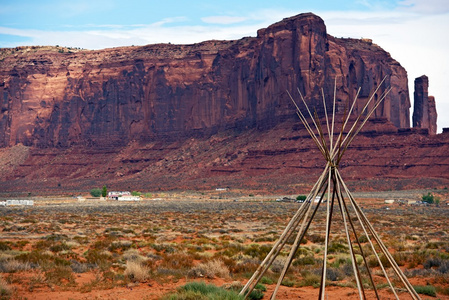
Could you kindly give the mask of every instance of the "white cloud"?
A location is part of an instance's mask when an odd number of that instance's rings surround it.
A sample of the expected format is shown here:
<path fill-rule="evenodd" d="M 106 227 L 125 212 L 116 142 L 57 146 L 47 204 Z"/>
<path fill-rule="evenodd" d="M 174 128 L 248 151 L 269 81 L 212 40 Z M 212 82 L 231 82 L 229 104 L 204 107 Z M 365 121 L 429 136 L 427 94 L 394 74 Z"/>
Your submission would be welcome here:
<path fill-rule="evenodd" d="M 399 9 L 406 10 L 422 14 L 443 14 L 449 12 L 449 1 L 445 0 L 403 0 L 399 2 Z"/>
<path fill-rule="evenodd" d="M 4 27 L 0 27 L 0 34 L 11 35 L 13 36 L 28 37 L 38 36 L 43 34 L 43 32 L 38 30 L 24 30 L 12 28 Z"/>
<path fill-rule="evenodd" d="M 200 19 L 205 23 L 212 24 L 223 24 L 223 25 L 240 23 L 246 20 L 248 18 L 243 17 L 229 16 L 211 16 L 207 17 L 204 17 Z"/>

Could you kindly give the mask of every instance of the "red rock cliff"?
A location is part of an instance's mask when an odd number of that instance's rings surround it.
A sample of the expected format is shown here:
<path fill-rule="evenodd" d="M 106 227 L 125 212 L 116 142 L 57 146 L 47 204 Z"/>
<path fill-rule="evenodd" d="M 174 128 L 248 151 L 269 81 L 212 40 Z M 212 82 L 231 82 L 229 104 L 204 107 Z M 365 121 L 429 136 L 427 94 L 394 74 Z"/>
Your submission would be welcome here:
<path fill-rule="evenodd" d="M 56 49 L 29 47 L 1 50 L 0 63 L 1 114 L 0 119 L 0 146 L 12 146 L 19 143 L 42 147 L 66 147 L 76 144 L 90 145 L 123 144 L 135 139 L 143 141 L 211 134 L 223 129 L 236 128 L 271 127 L 295 113 L 286 91 L 293 92 L 299 87 L 308 102 L 322 110 L 321 87 L 329 97 L 333 94 L 334 79 L 337 75 L 337 99 L 341 110 L 345 100 L 354 98 L 357 88 L 361 87 L 359 108 L 386 75 L 388 79 L 378 92 L 377 98 L 390 85 L 393 89 L 376 113 L 376 117 L 385 117 L 397 127 L 409 127 L 409 101 L 406 71 L 382 49 L 368 40 L 338 39 L 327 35 L 323 19 L 309 13 L 286 19 L 259 31 L 257 36 L 234 41 L 211 41 L 190 45 L 163 44 L 109 49 L 97 51 L 68 51 L 62 48 Z"/>
<path fill-rule="evenodd" d="M 413 123 L 413 127 L 419 128 L 423 128 L 428 129 L 430 134 L 437 134 L 437 113 L 436 109 L 435 100 L 433 96 L 429 96 L 428 93 L 429 81 L 427 76 L 423 75 L 423 76 L 416 78 L 414 84 L 414 100 Z"/>

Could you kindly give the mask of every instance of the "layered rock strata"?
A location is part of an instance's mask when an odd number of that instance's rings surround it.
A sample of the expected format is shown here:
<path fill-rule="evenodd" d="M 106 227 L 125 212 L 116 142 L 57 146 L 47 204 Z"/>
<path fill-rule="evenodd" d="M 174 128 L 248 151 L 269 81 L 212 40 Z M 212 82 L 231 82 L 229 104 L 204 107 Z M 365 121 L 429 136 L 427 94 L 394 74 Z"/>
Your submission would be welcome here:
<path fill-rule="evenodd" d="M 413 122 L 413 127 L 419 128 L 423 128 L 428 129 L 430 134 L 437 134 L 437 114 L 435 102 L 435 98 L 433 96 L 429 96 L 428 93 L 429 81 L 427 76 L 423 74 L 423 76 L 416 78 L 414 82 L 414 99 Z"/>
<path fill-rule="evenodd" d="M 100 147 L 76 146 L 64 149 L 18 146 L 0 149 L 0 191 L 31 193 L 75 193 L 106 185 L 111 189 L 136 190 L 142 191 L 212 189 L 219 187 L 228 187 L 232 190 L 252 189 L 262 191 L 285 193 L 306 193 L 322 172 L 326 161 L 298 119 L 289 119 L 268 130 L 252 129 L 237 133 L 231 130 L 215 134 L 208 138 L 191 138 L 181 141 L 130 142 L 126 145 L 113 147 L 104 145 Z M 426 130 L 410 128 L 406 130 L 398 129 L 385 118 L 377 118 L 370 121 L 349 147 L 342 160 L 339 167 L 344 180 L 355 188 L 363 190 L 437 188 L 449 187 L 449 134 L 429 135 Z M 335 125 L 338 131 L 341 123 Z"/>
<path fill-rule="evenodd" d="M 92 51 L 49 47 L 25 47 L 0 50 L 0 191 L 47 192 L 53 193 L 86 190 L 106 184 L 110 188 L 140 190 L 213 188 L 223 186 L 295 193 L 302 189 L 305 193 L 323 170 L 324 160 L 298 119 L 287 91 L 299 100 L 298 89 L 309 105 L 316 108 L 318 115 L 324 111 L 321 87 L 327 99 L 333 99 L 335 83 L 337 119 L 341 121 L 348 106 L 358 92 L 354 115 L 359 114 L 372 92 L 379 88 L 373 97 L 377 99 L 391 86 L 391 92 L 348 150 L 340 166 L 346 180 L 365 189 L 388 188 L 449 187 L 449 134 L 428 135 L 432 125 L 409 127 L 409 101 L 406 71 L 386 52 L 370 40 L 340 39 L 328 35 L 323 20 L 312 14 L 303 14 L 281 21 L 257 32 L 257 36 L 234 41 L 209 41 L 192 45 L 163 44 Z M 421 110 L 429 120 L 433 120 L 432 109 Z M 428 92 L 422 84 L 422 95 Z M 328 112 L 332 108 L 328 100 Z"/>
<path fill-rule="evenodd" d="M 162 44 L 91 51 L 75 51 L 71 49 L 51 49 L 35 47 L 2 50 L 0 65 L 1 112 L 0 117 L 0 146 L 12 146 L 18 144 L 41 147 L 69 147 L 73 145 L 123 145 L 133 140 L 150 141 L 175 140 L 192 136 L 207 136 L 227 129 L 244 130 L 257 127 L 269 128 L 294 115 L 295 111 L 287 93 L 299 89 L 309 104 L 317 107 L 318 113 L 323 111 L 321 87 L 328 98 L 332 98 L 336 81 L 337 110 L 343 111 L 347 101 L 352 101 L 360 86 L 359 101 L 354 111 L 359 112 L 373 91 L 386 79 L 374 97 L 378 98 L 391 85 L 392 90 L 374 117 L 385 117 L 397 127 L 409 127 L 409 101 L 406 71 L 386 52 L 369 40 L 339 39 L 327 35 L 323 19 L 309 13 L 286 19 L 258 31 L 257 36 L 233 41 L 211 41 L 190 45 Z"/>

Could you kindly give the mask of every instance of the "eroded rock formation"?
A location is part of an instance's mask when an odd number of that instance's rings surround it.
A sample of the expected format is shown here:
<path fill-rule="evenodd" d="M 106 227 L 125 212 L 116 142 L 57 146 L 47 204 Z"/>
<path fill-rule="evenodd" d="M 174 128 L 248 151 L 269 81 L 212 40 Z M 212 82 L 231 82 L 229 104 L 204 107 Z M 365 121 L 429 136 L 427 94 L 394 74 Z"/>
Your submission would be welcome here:
<path fill-rule="evenodd" d="M 338 39 L 327 35 L 323 19 L 309 13 L 286 19 L 258 31 L 257 37 L 244 38 L 236 41 L 209 41 L 192 45 L 176 45 L 166 44 L 108 49 L 97 51 L 71 51 L 33 47 L 3 50 L 0 65 L 1 112 L 0 119 L 0 146 L 11 146 L 21 143 L 28 146 L 49 147 L 68 147 L 75 144 L 88 145 L 121 145 L 133 140 L 150 141 L 209 135 L 228 128 L 240 130 L 257 127 L 270 128 L 296 112 L 288 97 L 287 90 L 294 94 L 298 87 L 308 102 L 323 111 L 321 89 L 331 98 L 335 77 L 337 81 L 338 109 L 342 110 L 347 100 L 352 100 L 361 86 L 357 112 L 386 75 L 386 81 L 374 97 L 378 97 L 391 85 L 392 90 L 374 117 L 385 117 L 397 127 L 409 127 L 409 102 L 406 72 L 389 54 L 368 40 Z"/>
<path fill-rule="evenodd" d="M 105 185 L 119 189 L 140 190 L 213 188 L 220 186 L 296 193 L 302 189 L 305 193 L 322 171 L 324 160 L 298 119 L 287 92 L 291 92 L 297 99 L 296 88 L 301 91 L 307 103 L 317 108 L 318 113 L 323 111 L 321 87 L 328 100 L 332 98 L 336 78 L 338 120 L 342 119 L 347 99 L 352 100 L 360 86 L 359 101 L 354 109 L 357 115 L 373 91 L 386 79 L 374 97 L 379 98 L 388 87 L 393 87 L 386 99 L 348 150 L 340 166 L 344 170 L 345 178 L 362 189 L 436 187 L 449 185 L 448 167 L 449 135 L 428 135 L 427 128 L 409 128 L 409 97 L 406 72 L 390 55 L 370 40 L 340 39 L 327 35 L 324 22 L 312 13 L 289 18 L 258 31 L 257 36 L 234 41 L 209 41 L 192 45 L 178 45 L 164 44 L 90 51 L 49 47 L 26 47 L 0 50 L 0 191 L 67 193 Z M 429 108 L 428 120 L 433 118 Z"/>
<path fill-rule="evenodd" d="M 437 130 L 437 115 L 435 101 L 434 97 L 428 95 L 429 80 L 427 76 L 423 74 L 423 76 L 416 78 L 414 82 L 414 100 L 413 123 L 413 127 L 420 128 L 424 128 L 429 130 L 429 134 L 436 134 Z"/>
<path fill-rule="evenodd" d="M 85 147 L 80 145 L 64 149 L 18 146 L 0 149 L 0 191 L 20 192 L 24 195 L 30 193 L 77 193 L 106 185 L 111 189 L 138 190 L 143 191 L 213 189 L 217 187 L 229 187 L 233 190 L 252 190 L 283 193 L 306 193 L 322 172 L 325 162 L 321 153 L 298 119 L 289 119 L 268 130 L 250 129 L 240 133 L 230 130 L 207 137 L 190 138 L 182 141 L 162 141 L 144 142 L 134 141 L 122 146 Z M 340 164 L 342 175 L 351 186 L 361 190 L 412 189 L 433 187 L 442 188 L 449 186 L 449 161 L 447 157 L 449 150 L 449 134 L 429 135 L 416 128 L 398 129 L 385 118 L 377 118 L 367 123 L 364 130 L 354 140 Z"/>

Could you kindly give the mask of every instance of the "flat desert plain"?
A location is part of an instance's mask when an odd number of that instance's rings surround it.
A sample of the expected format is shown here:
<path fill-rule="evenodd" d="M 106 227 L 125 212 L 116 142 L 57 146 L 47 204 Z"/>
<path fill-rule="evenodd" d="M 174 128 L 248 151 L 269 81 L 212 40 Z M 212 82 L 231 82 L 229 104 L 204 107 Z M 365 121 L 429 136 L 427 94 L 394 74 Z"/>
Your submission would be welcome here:
<path fill-rule="evenodd" d="M 275 201 L 275 196 L 250 195 L 243 197 L 192 192 L 180 192 L 138 202 L 127 202 L 88 200 L 80 202 L 73 198 L 43 198 L 35 200 L 34 207 L 0 207 L 0 299 L 170 299 L 170 295 L 186 283 L 198 281 L 238 291 L 246 282 L 270 250 L 301 203 Z M 404 273 L 423 299 L 449 299 L 449 205 L 429 205 L 385 204 L 385 195 L 369 194 L 361 195 L 357 201 Z M 326 209 L 323 204 L 319 209 L 283 281 L 277 299 L 317 299 L 323 258 Z M 347 240 L 338 206 L 336 206 L 331 231 L 328 253 L 326 291 L 328 299 L 359 299 Z M 355 227 L 381 299 L 395 299 L 366 237 L 360 227 Z M 287 244 L 262 279 L 258 289 L 268 300 L 291 247 Z M 374 299 L 374 290 L 367 276 L 368 271 L 356 245 L 355 251 L 367 299 Z M 397 288 L 400 299 L 411 299 L 386 262 L 388 276 Z"/>

